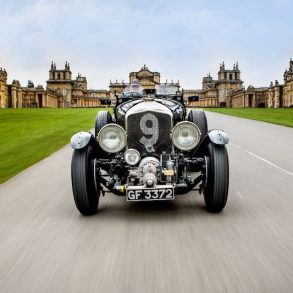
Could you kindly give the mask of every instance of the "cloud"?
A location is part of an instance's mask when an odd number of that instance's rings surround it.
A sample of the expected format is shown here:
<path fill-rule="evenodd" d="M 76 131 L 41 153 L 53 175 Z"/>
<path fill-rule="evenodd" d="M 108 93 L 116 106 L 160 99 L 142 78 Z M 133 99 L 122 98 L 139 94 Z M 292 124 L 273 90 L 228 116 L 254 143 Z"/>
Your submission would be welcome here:
<path fill-rule="evenodd" d="M 214 0 L 206 1 L 172 0 L 168 1 L 152 0 L 145 1 L 121 0 L 98 1 L 64 0 L 31 0 L 15 1 L 3 3 L 0 12 L 0 65 L 7 68 L 10 80 L 17 77 L 24 85 L 30 78 L 37 84 L 44 84 L 47 78 L 50 63 L 53 59 L 59 67 L 63 67 L 66 60 L 70 61 L 74 76 L 79 72 L 88 77 L 88 85 L 93 88 L 107 88 L 110 79 L 128 80 L 128 73 L 139 69 L 145 63 L 152 70 L 161 72 L 162 79 L 180 79 L 183 88 L 200 88 L 202 76 L 209 72 L 216 77 L 220 62 L 225 61 L 230 68 L 238 60 L 242 71 L 242 76 L 246 83 L 258 86 L 267 85 L 271 79 L 280 79 L 292 52 L 293 42 L 291 35 L 292 20 L 289 9 L 289 1 L 247 1 L 240 3 L 229 0 L 219 2 Z"/>

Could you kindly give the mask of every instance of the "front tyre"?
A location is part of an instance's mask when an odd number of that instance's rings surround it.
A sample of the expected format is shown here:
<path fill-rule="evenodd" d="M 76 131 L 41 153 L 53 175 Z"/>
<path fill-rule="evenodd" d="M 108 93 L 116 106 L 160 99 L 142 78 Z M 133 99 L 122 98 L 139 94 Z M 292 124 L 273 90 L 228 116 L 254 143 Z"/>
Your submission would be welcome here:
<path fill-rule="evenodd" d="M 201 143 L 203 139 L 204 139 L 208 132 L 208 127 L 206 115 L 204 111 L 202 110 L 197 109 L 195 110 L 191 110 L 188 115 L 188 121 L 190 121 L 194 123 L 199 129 L 201 133 L 201 137 L 200 142 Z"/>
<path fill-rule="evenodd" d="M 93 150 L 91 146 L 85 148 L 80 150 L 75 150 L 72 157 L 71 170 L 72 186 L 74 198 L 75 203 L 77 208 L 82 215 L 92 215 L 96 213 L 99 201 L 99 195 L 96 191 L 94 179 L 94 167 L 93 162 L 94 158 L 93 154 Z"/>
<path fill-rule="evenodd" d="M 222 211 L 226 204 L 228 196 L 229 180 L 229 164 L 227 150 L 225 145 L 217 145 L 213 143 L 209 143 L 207 146 L 207 153 L 206 151 L 207 159 L 207 175 L 206 187 L 204 192 L 204 196 L 206 207 L 208 211 L 214 213 L 218 213 Z"/>
<path fill-rule="evenodd" d="M 97 139 L 99 131 L 100 131 L 103 126 L 107 125 L 107 124 L 112 122 L 112 118 L 111 114 L 107 111 L 99 111 L 96 117 L 95 128 L 95 138 Z"/>

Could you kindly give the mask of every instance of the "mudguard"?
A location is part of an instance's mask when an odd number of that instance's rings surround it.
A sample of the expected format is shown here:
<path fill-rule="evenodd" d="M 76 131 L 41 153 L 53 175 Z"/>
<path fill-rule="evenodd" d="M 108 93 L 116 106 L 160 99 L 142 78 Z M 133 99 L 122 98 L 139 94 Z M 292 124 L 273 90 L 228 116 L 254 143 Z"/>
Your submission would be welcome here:
<path fill-rule="evenodd" d="M 228 144 L 229 140 L 228 136 L 224 131 L 220 130 L 212 130 L 208 132 L 208 136 L 211 142 L 218 145 L 223 145 Z"/>
<path fill-rule="evenodd" d="M 89 145 L 91 139 L 94 139 L 93 134 L 92 134 L 88 132 L 79 132 L 72 136 L 70 145 L 71 145 L 72 148 L 77 150 L 82 149 Z"/>
<path fill-rule="evenodd" d="M 215 129 L 216 130 L 210 130 L 199 145 L 198 145 L 194 151 L 193 150 L 192 156 L 195 156 L 197 153 L 202 151 L 203 150 L 204 150 L 208 143 L 212 142 L 213 143 L 219 145 L 223 145 L 228 144 L 229 140 L 228 136 L 224 131 Z"/>

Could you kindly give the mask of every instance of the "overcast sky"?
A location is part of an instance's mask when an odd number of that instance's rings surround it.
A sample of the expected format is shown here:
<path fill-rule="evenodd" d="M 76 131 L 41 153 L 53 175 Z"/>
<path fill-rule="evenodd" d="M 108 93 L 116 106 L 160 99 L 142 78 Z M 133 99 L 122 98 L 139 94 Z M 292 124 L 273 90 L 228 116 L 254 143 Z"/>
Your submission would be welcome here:
<path fill-rule="evenodd" d="M 292 0 L 255 0 L 251 1 L 223 0 L 171 0 L 167 1 L 155 0 L 69 0 L 0 0 L 0 67 L 7 68 L 9 84 L 15 77 L 25 86 L 29 78 L 36 84 L 46 84 L 51 60 L 55 61 L 58 68 L 63 68 L 65 61 L 69 61 L 74 79 L 79 72 L 88 78 L 88 88 L 107 88 L 110 80 L 128 81 L 129 72 L 138 70 L 145 64 L 153 71 L 161 72 L 161 81 L 180 80 L 181 86 L 186 89 L 201 88 L 202 77 L 209 73 L 216 78 L 220 62 L 225 61 L 226 68 L 233 67 L 233 63 L 238 62 L 245 85 L 268 86 L 271 80 L 277 79 L 282 82 L 283 72 L 288 66 L 289 59 L 293 56 L 293 29 Z"/>

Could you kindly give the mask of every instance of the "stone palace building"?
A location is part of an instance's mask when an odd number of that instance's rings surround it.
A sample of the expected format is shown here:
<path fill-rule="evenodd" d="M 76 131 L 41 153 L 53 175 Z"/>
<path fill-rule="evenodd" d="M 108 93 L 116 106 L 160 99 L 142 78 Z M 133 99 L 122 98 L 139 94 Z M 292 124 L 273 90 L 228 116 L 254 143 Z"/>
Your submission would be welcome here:
<path fill-rule="evenodd" d="M 264 87 L 256 88 L 251 85 L 244 89 L 241 74 L 238 63 L 234 64 L 233 69 L 226 69 L 224 62 L 220 65 L 217 79 L 215 79 L 209 74 L 205 77 L 203 77 L 201 89 L 181 89 L 179 81 L 161 83 L 160 72 L 152 72 L 144 65 L 138 72 L 129 72 L 129 79 L 128 83 L 118 81 L 114 82 L 110 81 L 109 89 L 99 89 L 93 90 L 87 88 L 87 79 L 79 74 L 74 80 L 71 73 L 70 64 L 66 62 L 63 69 L 57 69 L 56 64 L 52 62 L 49 72 L 46 89 L 40 85 L 35 87 L 33 83 L 29 81 L 26 87 L 21 86 L 18 80 L 13 80 L 11 84 L 7 84 L 8 75 L 5 69 L 0 68 L 0 108 L 37 108 L 48 107 L 52 108 L 75 107 L 94 107 L 114 105 L 116 100 L 116 96 L 122 93 L 124 88 L 137 78 L 148 94 L 154 93 L 156 85 L 162 84 L 176 87 L 178 92 L 182 93 L 185 101 L 188 106 L 197 107 L 267 107 L 271 108 L 288 107 L 293 107 L 293 62 L 291 58 L 289 64 L 289 68 L 285 70 L 283 77 L 285 83 L 279 84 L 277 80 L 268 87 Z"/>

